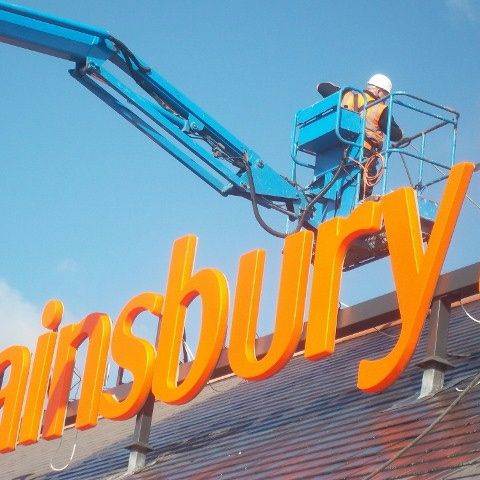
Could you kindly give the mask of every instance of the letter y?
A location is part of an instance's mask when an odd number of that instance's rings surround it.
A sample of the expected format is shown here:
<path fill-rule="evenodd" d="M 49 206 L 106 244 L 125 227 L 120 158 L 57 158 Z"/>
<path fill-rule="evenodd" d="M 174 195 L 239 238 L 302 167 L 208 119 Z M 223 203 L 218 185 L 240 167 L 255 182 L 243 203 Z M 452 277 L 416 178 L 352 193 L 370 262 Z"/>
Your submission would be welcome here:
<path fill-rule="evenodd" d="M 401 320 L 401 329 L 396 345 L 385 357 L 373 360 L 362 360 L 359 365 L 357 386 L 362 390 L 370 392 L 378 392 L 390 386 L 400 375 L 406 367 L 412 356 L 418 342 L 424 322 L 429 310 L 438 279 L 474 168 L 473 163 L 461 163 L 453 167 L 449 176 L 427 247 L 424 251 L 415 192 L 412 188 L 401 188 L 385 196 L 382 200 L 385 227 L 398 301 Z"/>

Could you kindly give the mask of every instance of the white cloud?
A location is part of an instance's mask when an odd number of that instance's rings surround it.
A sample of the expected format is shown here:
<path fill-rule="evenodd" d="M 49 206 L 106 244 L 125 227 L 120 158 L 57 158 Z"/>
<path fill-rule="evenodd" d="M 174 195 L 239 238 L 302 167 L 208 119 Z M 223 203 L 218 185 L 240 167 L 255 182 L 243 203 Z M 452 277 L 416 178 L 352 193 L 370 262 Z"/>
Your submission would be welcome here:
<path fill-rule="evenodd" d="M 32 350 L 35 345 L 37 336 L 42 332 L 41 319 L 41 309 L 23 297 L 21 293 L 16 290 L 9 285 L 4 280 L 0 280 L 0 350 L 15 344 L 26 345 Z"/>
<path fill-rule="evenodd" d="M 446 0 L 445 3 L 451 14 L 462 20 L 466 20 L 472 22 L 477 22 L 480 18 L 479 11 L 475 4 L 472 0 Z"/>

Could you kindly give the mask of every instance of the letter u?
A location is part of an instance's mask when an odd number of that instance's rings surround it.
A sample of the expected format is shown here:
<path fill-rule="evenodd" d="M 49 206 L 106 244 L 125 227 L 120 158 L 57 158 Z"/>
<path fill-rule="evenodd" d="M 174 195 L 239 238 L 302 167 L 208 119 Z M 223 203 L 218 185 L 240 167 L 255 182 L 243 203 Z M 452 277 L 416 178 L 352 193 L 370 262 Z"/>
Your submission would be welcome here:
<path fill-rule="evenodd" d="M 228 356 L 231 368 L 236 375 L 251 380 L 259 380 L 269 377 L 282 369 L 292 356 L 301 338 L 306 295 L 313 243 L 313 233 L 309 231 L 302 231 L 286 238 L 285 242 L 276 314 L 275 329 L 270 347 L 266 355 L 258 360 L 255 350 L 255 341 L 265 262 L 265 251 L 255 250 L 247 253 L 241 257 L 239 266 Z"/>

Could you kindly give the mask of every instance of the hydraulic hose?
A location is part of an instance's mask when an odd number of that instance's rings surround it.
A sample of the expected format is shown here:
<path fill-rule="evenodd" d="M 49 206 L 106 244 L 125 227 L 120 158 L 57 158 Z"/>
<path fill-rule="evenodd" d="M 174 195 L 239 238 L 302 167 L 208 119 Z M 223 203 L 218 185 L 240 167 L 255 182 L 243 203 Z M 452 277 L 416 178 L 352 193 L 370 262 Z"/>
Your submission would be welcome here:
<path fill-rule="evenodd" d="M 346 155 L 342 155 L 342 159 L 333 176 L 330 180 L 321 190 L 307 205 L 305 209 L 300 217 L 296 228 L 294 233 L 298 232 L 304 226 L 306 219 L 314 205 L 319 201 L 332 186 L 338 178 L 345 164 L 346 160 Z"/>
<path fill-rule="evenodd" d="M 256 220 L 261 227 L 266 231 L 272 235 L 279 238 L 286 238 L 287 235 L 284 233 L 276 230 L 268 225 L 263 219 L 260 213 L 258 206 L 257 194 L 256 194 L 252 171 L 247 158 L 246 155 L 243 159 L 246 171 L 253 212 Z"/>
<path fill-rule="evenodd" d="M 164 108 L 182 118 L 185 118 L 177 112 L 168 102 L 164 101 L 138 73 L 147 74 L 151 72 L 151 68 L 145 66 L 125 44 L 117 38 L 110 35 L 108 38 L 122 54 L 129 72 L 134 81 L 160 104 Z M 135 65 L 137 69 L 132 66 Z"/>
<path fill-rule="evenodd" d="M 141 73 L 148 73 L 152 70 L 150 68 L 145 66 L 140 62 L 132 51 L 121 41 L 114 36 L 110 35 L 108 38 L 117 48 L 124 56 L 130 71 L 130 73 L 134 74 L 132 67 L 130 62 L 133 62 Z"/>
<path fill-rule="evenodd" d="M 253 178 L 251 167 L 246 156 L 243 159 L 246 171 L 249 189 L 252 205 L 253 212 L 256 220 L 263 229 L 272 235 L 279 238 L 285 238 L 287 234 L 276 230 L 268 225 L 261 216 L 258 205 L 258 201 Z M 313 207 L 325 194 L 332 186 L 338 178 L 345 165 L 346 160 L 346 156 L 344 155 L 332 178 L 330 180 L 321 190 L 307 205 L 299 219 L 296 227 L 293 233 L 299 232 L 304 225 L 307 217 Z"/>

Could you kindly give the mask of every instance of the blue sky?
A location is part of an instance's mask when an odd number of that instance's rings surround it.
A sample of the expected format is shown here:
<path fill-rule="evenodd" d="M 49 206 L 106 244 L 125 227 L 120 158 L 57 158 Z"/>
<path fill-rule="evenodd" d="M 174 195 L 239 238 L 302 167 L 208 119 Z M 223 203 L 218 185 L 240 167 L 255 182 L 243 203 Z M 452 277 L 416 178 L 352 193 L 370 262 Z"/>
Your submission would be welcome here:
<path fill-rule="evenodd" d="M 69 77 L 69 63 L 1 44 L 0 48 L 3 119 L 0 137 L 2 147 L 0 261 L 0 320 L 3 332 L 1 346 L 33 337 L 40 331 L 39 309 L 52 296 L 63 299 L 71 322 L 92 311 L 105 311 L 115 318 L 120 308 L 131 296 L 144 290 L 164 291 L 172 241 L 189 232 L 200 236 L 197 267 L 216 266 L 229 276 L 232 293 L 239 255 L 253 248 L 266 248 L 268 255 L 260 333 L 272 330 L 282 243 L 256 226 L 248 201 L 219 196 Z M 477 58 L 480 41 L 480 7 L 470 0 L 380 2 L 318 1 L 94 1 L 24 0 L 24 5 L 108 29 L 175 85 L 260 154 L 265 161 L 284 174 L 289 172 L 290 127 L 295 111 L 318 100 L 314 87 L 319 80 L 361 86 L 373 72 L 387 73 L 396 87 L 456 108 L 461 112 L 457 159 L 480 160 L 480 136 L 478 126 L 480 65 Z M 350 304 L 393 289 L 387 259 L 345 275 L 341 301 Z M 444 270 L 479 261 L 478 245 L 480 212 L 466 203 Z M 199 323 L 193 312 L 189 317 L 188 333 L 194 344 Z M 480 202 L 480 183 L 477 177 L 471 185 L 470 196 Z M 149 338 L 154 334 L 148 317 L 138 329 Z"/>

